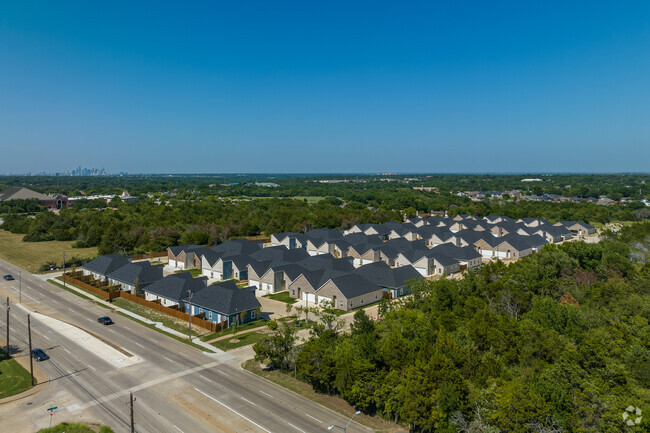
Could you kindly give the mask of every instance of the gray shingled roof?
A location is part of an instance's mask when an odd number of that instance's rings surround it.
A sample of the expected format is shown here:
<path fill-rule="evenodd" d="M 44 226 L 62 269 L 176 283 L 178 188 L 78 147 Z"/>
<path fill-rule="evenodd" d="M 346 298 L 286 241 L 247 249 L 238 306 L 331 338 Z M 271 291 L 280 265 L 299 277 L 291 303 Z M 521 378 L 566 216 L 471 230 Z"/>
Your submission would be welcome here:
<path fill-rule="evenodd" d="M 150 284 L 163 278 L 163 265 L 152 266 L 151 263 L 147 261 L 143 261 L 143 262 L 129 263 L 108 274 L 107 277 L 125 284 L 134 285 L 137 279 L 140 285 Z"/>
<path fill-rule="evenodd" d="M 410 265 L 397 268 L 392 268 L 384 262 L 374 262 L 376 263 L 367 264 L 356 269 L 355 273 L 368 280 L 382 287 L 389 288 L 400 288 L 406 286 L 406 281 L 418 278 L 422 278 L 422 275 Z"/>
<path fill-rule="evenodd" d="M 142 290 L 180 303 L 182 300 L 186 300 L 188 295 L 188 291 L 192 291 L 193 295 L 203 289 L 207 287 L 207 277 L 203 277 L 193 278 L 189 272 L 183 272 L 176 274 L 172 274 L 157 281 Z"/>
<path fill-rule="evenodd" d="M 375 283 L 368 280 L 357 274 L 348 274 L 346 275 L 331 278 L 332 282 L 347 299 L 353 298 L 374 292 L 381 290 L 383 289 Z"/>
<path fill-rule="evenodd" d="M 83 265 L 82 269 L 105 276 L 121 267 L 130 263 L 129 259 L 119 254 L 110 254 L 101 256 Z"/>
<path fill-rule="evenodd" d="M 212 285 L 192 295 L 192 304 L 207 309 L 226 315 L 230 315 L 245 311 L 252 310 L 262 306 L 254 295 L 255 287 L 248 287 L 240 289 L 232 280 Z"/>

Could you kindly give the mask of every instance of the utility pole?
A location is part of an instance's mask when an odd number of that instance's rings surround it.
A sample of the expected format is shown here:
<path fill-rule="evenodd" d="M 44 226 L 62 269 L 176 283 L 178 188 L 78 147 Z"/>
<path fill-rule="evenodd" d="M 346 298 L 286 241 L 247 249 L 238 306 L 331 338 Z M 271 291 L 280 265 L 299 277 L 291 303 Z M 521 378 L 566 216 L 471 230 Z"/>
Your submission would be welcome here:
<path fill-rule="evenodd" d="M 189 307 L 188 311 L 189 315 L 189 339 L 191 343 L 192 335 L 192 324 L 191 320 L 192 314 L 192 309 L 191 300 L 192 294 L 191 290 L 188 291 L 189 295 Z"/>
<path fill-rule="evenodd" d="M 19 303 L 22 303 L 22 272 L 23 271 L 19 270 Z"/>
<path fill-rule="evenodd" d="M 64 288 L 66 286 L 65 273 L 65 260 L 66 256 L 64 251 L 63 253 L 63 264 L 62 269 L 63 273 L 62 274 Z"/>
<path fill-rule="evenodd" d="M 134 401 L 133 392 L 130 392 L 130 419 L 131 433 L 135 433 L 134 422 Z"/>
<path fill-rule="evenodd" d="M 6 354 L 8 359 L 10 357 L 9 346 L 10 348 L 9 335 L 10 335 L 9 328 L 10 330 L 9 316 L 10 310 L 9 297 L 7 297 L 6 302 L 7 325 L 6 336 Z"/>
<path fill-rule="evenodd" d="M 32 348 L 31 329 L 30 316 L 29 312 L 27 316 L 28 328 L 29 352 L 30 365 L 31 383 L 33 387 L 35 384 L 33 370 L 33 363 Z"/>

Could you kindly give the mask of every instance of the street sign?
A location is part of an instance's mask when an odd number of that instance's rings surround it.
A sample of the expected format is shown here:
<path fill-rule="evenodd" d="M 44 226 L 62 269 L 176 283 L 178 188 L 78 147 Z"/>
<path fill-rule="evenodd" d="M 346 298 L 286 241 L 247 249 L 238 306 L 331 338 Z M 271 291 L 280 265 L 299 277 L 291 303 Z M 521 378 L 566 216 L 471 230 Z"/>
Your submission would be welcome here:
<path fill-rule="evenodd" d="M 46 410 L 49 411 L 53 411 L 57 409 L 59 407 L 53 406 L 50 407 Z"/>

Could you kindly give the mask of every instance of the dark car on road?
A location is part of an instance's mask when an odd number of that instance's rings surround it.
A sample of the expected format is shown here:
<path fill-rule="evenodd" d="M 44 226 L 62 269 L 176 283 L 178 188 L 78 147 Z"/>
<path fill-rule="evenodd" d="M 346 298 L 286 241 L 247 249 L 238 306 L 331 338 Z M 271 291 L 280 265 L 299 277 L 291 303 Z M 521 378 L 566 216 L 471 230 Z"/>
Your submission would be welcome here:
<path fill-rule="evenodd" d="M 111 319 L 110 317 L 106 316 L 104 317 L 102 317 L 98 318 L 98 322 L 104 325 L 110 325 L 114 323 Z"/>
<path fill-rule="evenodd" d="M 10 281 L 14 280 L 14 277 L 12 275 L 8 274 L 3 276 L 4 280 Z"/>
<path fill-rule="evenodd" d="M 36 361 L 44 361 L 48 359 L 49 359 L 49 357 L 42 349 L 38 348 L 34 349 L 33 348 L 32 354 Z"/>

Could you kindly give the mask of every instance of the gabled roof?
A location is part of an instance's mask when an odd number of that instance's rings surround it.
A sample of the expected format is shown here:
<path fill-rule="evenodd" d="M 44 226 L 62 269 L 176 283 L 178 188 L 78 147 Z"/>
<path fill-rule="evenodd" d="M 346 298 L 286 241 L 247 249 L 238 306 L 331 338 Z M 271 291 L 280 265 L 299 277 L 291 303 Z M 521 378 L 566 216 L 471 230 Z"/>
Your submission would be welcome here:
<path fill-rule="evenodd" d="M 188 296 L 188 291 L 192 290 L 193 296 L 201 290 L 207 287 L 207 277 L 204 276 L 192 279 L 192 275 L 188 272 L 181 272 L 181 273 L 169 275 L 155 282 L 143 289 L 146 292 L 175 301 L 179 303 L 183 300 L 186 300 Z"/>
<path fill-rule="evenodd" d="M 250 254 L 259 250 L 262 249 L 262 245 L 260 242 L 256 242 L 250 241 L 246 239 L 238 239 L 234 240 L 231 240 L 218 245 L 212 248 L 213 251 L 218 252 L 222 252 L 226 254 L 232 255 L 243 254 Z"/>
<path fill-rule="evenodd" d="M 483 256 L 475 250 L 472 246 L 459 247 L 449 243 L 442 244 L 432 248 L 432 252 L 433 251 L 439 252 L 453 259 L 464 261 L 468 261 L 476 259 L 479 259 Z"/>
<path fill-rule="evenodd" d="M 575 225 L 579 225 L 587 229 L 593 229 L 595 228 L 591 225 L 584 222 L 576 221 L 560 221 L 558 224 L 568 228 Z"/>
<path fill-rule="evenodd" d="M 17 199 L 35 199 L 41 201 L 48 200 L 52 198 L 44 194 L 36 192 L 26 188 L 22 187 L 12 187 L 4 190 L 0 192 L 0 202 L 5 201 Z"/>
<path fill-rule="evenodd" d="M 150 262 L 146 261 L 141 261 L 143 262 L 130 263 L 123 266 L 108 274 L 107 275 L 108 278 L 130 285 L 135 285 L 137 279 L 139 284 L 148 284 L 154 282 L 163 278 L 163 265 L 152 266 Z"/>
<path fill-rule="evenodd" d="M 227 281 L 209 286 L 195 294 L 192 295 L 192 304 L 213 311 L 226 315 L 231 315 L 246 311 L 253 310 L 261 306 L 255 295 L 255 287 L 248 287 L 239 289 L 233 281 Z"/>
<path fill-rule="evenodd" d="M 104 255 L 97 258 L 83 265 L 82 269 L 105 276 L 121 267 L 130 263 L 129 259 L 119 254 L 113 254 L 109 255 Z"/>
<path fill-rule="evenodd" d="M 345 275 L 331 278 L 327 281 L 331 281 L 347 299 L 353 298 L 381 290 L 381 287 L 357 274 L 347 274 Z M 322 284 L 328 283 L 326 282 Z"/>
<path fill-rule="evenodd" d="M 173 246 L 168 248 L 168 252 L 169 250 L 175 258 L 176 257 L 183 252 L 187 253 L 190 252 L 204 248 L 206 248 L 203 246 L 191 244 L 187 244 L 189 245 Z"/>
<path fill-rule="evenodd" d="M 355 273 L 368 280 L 382 287 L 389 288 L 400 288 L 406 286 L 406 281 L 417 278 L 422 278 L 421 274 L 410 265 L 404 266 L 397 268 L 391 268 L 384 262 L 376 262 L 362 266 L 355 270 Z"/>

